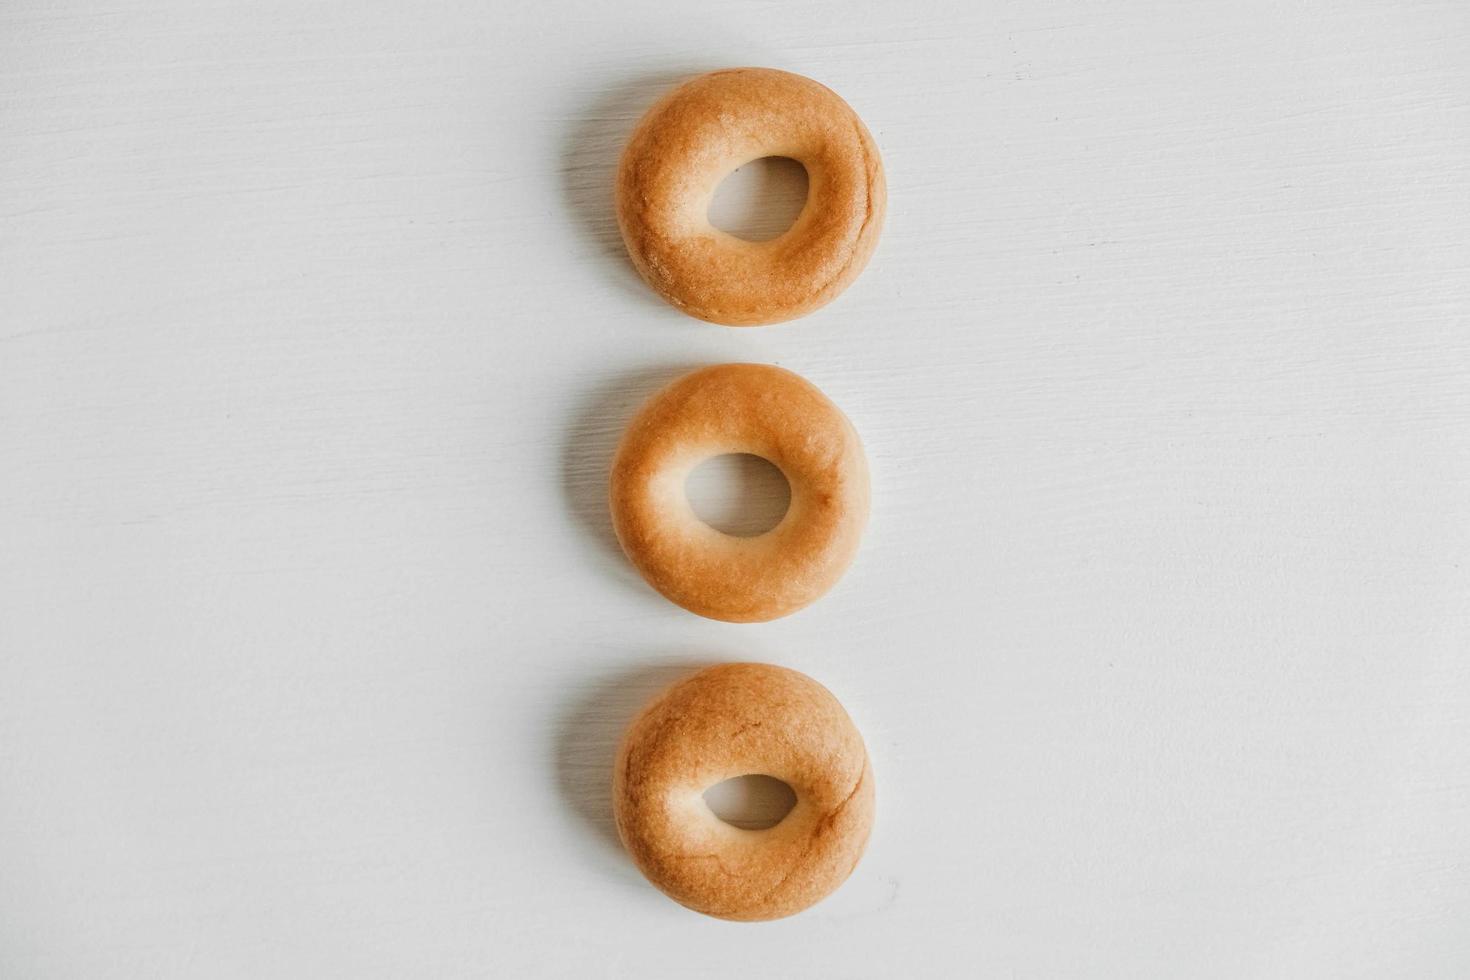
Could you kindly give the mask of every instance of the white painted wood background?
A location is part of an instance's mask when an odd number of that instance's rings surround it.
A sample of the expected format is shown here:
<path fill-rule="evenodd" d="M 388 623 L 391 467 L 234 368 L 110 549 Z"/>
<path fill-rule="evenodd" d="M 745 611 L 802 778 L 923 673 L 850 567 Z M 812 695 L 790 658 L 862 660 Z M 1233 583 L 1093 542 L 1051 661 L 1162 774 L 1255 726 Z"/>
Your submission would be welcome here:
<path fill-rule="evenodd" d="M 1462 977 L 1470 975 L 1470 6 L 1447 2 L 680 3 L 5 2 L 0 27 L 0 977 L 530 977 L 535 976 Z M 835 305 L 793 325 L 738 332 L 687 320 L 652 297 L 625 261 L 608 202 L 613 160 L 634 119 L 665 86 L 700 69 L 776 65 L 828 82 L 865 117 L 889 167 L 889 225 L 870 269 Z M 641 699 L 694 664 L 734 658 L 768 659 L 813 673 L 843 699 L 868 737 L 878 776 L 880 820 L 869 854 L 845 889 L 808 914 L 770 925 L 729 925 L 684 912 L 651 890 L 614 844 L 605 795 L 612 741 Z M 848 411 L 866 441 L 876 480 L 872 527 L 854 569 L 826 600 L 788 620 L 744 628 L 699 620 L 652 595 L 617 552 L 603 507 L 604 465 L 631 407 L 679 368 L 726 360 L 774 361 L 808 376 Z"/>

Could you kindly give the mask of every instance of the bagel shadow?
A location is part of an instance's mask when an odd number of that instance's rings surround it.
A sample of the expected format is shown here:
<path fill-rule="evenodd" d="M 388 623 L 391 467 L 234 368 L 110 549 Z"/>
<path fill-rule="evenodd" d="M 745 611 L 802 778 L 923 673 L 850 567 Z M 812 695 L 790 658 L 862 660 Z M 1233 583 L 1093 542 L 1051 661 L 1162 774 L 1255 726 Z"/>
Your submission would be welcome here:
<path fill-rule="evenodd" d="M 577 524 L 589 533 L 598 546 L 598 560 L 608 566 L 604 570 L 633 584 L 641 581 L 626 560 L 614 533 L 608 502 L 608 477 L 615 449 L 633 413 L 652 393 L 680 375 L 703 365 L 686 363 L 635 371 L 611 378 L 596 386 L 578 405 L 562 449 L 562 488 L 566 505 Z"/>
<path fill-rule="evenodd" d="M 648 663 L 595 679 L 582 688 L 568 707 L 556 720 L 555 748 L 558 791 L 565 804 L 593 830 L 595 836 L 613 850 L 622 853 L 613 817 L 611 786 L 617 747 L 624 731 L 636 715 L 661 689 L 721 660 L 704 656 L 687 660 Z"/>
<path fill-rule="evenodd" d="M 620 156 L 634 126 L 650 106 L 674 85 L 707 69 L 693 68 L 682 71 L 666 71 L 635 76 L 607 85 L 596 99 L 573 119 L 560 159 L 563 200 L 580 234 L 592 245 L 588 253 L 607 273 L 608 279 L 652 308 L 671 310 L 642 281 L 628 257 L 616 217 L 614 201 L 615 177 Z"/>

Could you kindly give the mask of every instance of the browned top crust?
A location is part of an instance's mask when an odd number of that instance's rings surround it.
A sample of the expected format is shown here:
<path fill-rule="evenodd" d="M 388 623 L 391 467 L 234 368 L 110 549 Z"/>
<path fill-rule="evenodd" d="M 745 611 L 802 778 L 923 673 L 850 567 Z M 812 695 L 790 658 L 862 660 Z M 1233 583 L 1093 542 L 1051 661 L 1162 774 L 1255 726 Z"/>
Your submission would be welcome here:
<path fill-rule="evenodd" d="M 608 488 L 614 529 L 626 554 L 645 579 L 668 599 L 699 615 L 732 622 L 765 621 L 792 613 L 823 595 L 841 577 L 857 550 L 870 503 L 866 460 L 857 434 L 841 411 L 809 382 L 782 368 L 753 364 L 728 364 L 705 368 L 679 378 L 652 397 L 632 420 L 615 455 Z M 707 458 L 726 453 L 750 453 L 767 459 L 783 472 L 791 488 L 789 509 L 777 527 L 757 537 L 736 537 L 721 533 L 700 520 L 689 505 L 684 484 L 691 470 Z"/>
<path fill-rule="evenodd" d="M 654 105 L 637 126 L 621 158 L 615 201 L 623 238 L 639 274 L 667 301 L 695 318 L 736 326 L 767 324 L 804 316 L 835 298 L 860 274 L 876 245 L 887 203 L 883 169 L 874 140 L 852 109 L 831 90 L 803 76 L 773 69 L 737 68 L 703 74 L 679 86 Z M 748 242 L 712 227 L 706 214 L 718 183 L 737 167 L 766 156 L 790 157 L 802 163 L 808 174 L 808 200 L 799 218 L 785 234 L 769 242 Z"/>
<path fill-rule="evenodd" d="M 666 690 L 631 724 L 621 745 L 614 774 L 614 814 L 620 838 L 642 872 L 659 889 L 688 908 L 721 918 L 750 921 L 778 918 L 801 911 L 828 895 L 848 877 L 865 849 L 874 816 L 874 782 L 862 738 L 838 700 L 818 682 L 796 671 L 764 664 L 744 663 L 710 667 Z M 701 797 L 705 789 L 726 779 L 749 774 L 768 774 L 784 781 L 796 792 L 797 804 L 779 824 L 767 830 L 742 830 L 716 818 Z"/>

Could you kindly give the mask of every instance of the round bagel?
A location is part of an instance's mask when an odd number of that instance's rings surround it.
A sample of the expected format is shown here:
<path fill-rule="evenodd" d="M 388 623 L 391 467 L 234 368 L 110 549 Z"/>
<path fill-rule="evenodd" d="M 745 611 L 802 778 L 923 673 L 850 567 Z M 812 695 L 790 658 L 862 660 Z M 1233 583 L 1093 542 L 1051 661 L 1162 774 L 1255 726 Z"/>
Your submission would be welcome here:
<path fill-rule="evenodd" d="M 649 285 L 671 304 L 696 318 L 732 326 L 771 324 L 805 315 L 833 300 L 859 275 L 877 244 L 887 198 L 882 165 L 874 140 L 853 110 L 831 90 L 803 76 L 773 69 L 739 68 L 712 72 L 683 83 L 654 105 L 638 124 L 622 156 L 617 179 L 616 204 L 621 231 L 634 265 Z M 799 218 L 783 235 L 769 242 L 748 242 L 713 227 L 707 218 L 710 202 L 719 183 L 739 166 L 772 155 L 800 161 L 808 173 L 808 198 Z"/>
<path fill-rule="evenodd" d="M 727 364 L 698 370 L 679 378 L 654 395 L 633 418 L 614 457 L 608 494 L 614 529 L 625 553 L 646 580 L 669 600 L 704 617 L 733 622 L 765 622 L 794 612 L 823 595 L 844 572 L 856 551 L 868 512 L 869 490 L 866 460 L 856 432 L 841 411 L 815 387 L 790 371 L 767 365 Z M 723 534 L 698 519 L 684 491 L 688 474 L 705 459 L 728 453 L 747 453 L 766 458 L 785 475 L 791 490 L 788 510 L 776 527 L 754 538 Z"/>
<path fill-rule="evenodd" d="M 714 917 L 747 921 L 773 919 L 797 913 L 827 896 L 847 878 L 864 852 L 874 816 L 874 782 L 862 738 L 838 700 L 819 683 L 796 671 L 764 664 L 740 663 L 709 667 L 662 692 L 630 725 L 619 750 L 613 778 L 614 816 L 621 841 L 648 880 L 679 904 Z M 722 822 L 706 805 L 702 793 L 717 782 L 759 772 L 784 781 L 795 791 L 797 803 L 782 821 L 767 830 L 743 830 Z"/>

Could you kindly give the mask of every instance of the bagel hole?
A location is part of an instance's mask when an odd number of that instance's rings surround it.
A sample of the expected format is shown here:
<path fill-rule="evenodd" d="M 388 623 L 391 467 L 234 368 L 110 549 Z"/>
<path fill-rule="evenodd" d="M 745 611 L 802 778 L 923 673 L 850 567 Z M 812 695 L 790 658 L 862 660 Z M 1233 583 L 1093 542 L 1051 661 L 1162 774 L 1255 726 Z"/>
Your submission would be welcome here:
<path fill-rule="evenodd" d="M 704 522 L 720 532 L 737 537 L 754 537 L 770 531 L 780 523 L 790 505 L 790 487 L 783 473 L 768 460 L 749 454 L 725 454 L 703 461 L 688 476 L 685 491 L 694 513 Z"/>
<path fill-rule="evenodd" d="M 761 242 L 778 238 L 794 225 L 805 205 L 808 194 L 808 174 L 801 162 L 785 157 L 765 157 L 738 167 L 716 188 L 708 210 L 708 220 L 715 227 L 731 235 L 748 241 Z"/>
<path fill-rule="evenodd" d="M 722 822 L 741 829 L 752 830 L 769 829 L 781 822 L 796 804 L 796 795 L 788 784 L 772 776 L 761 774 L 749 774 L 726 780 L 707 789 L 703 795 L 706 805 Z"/>

